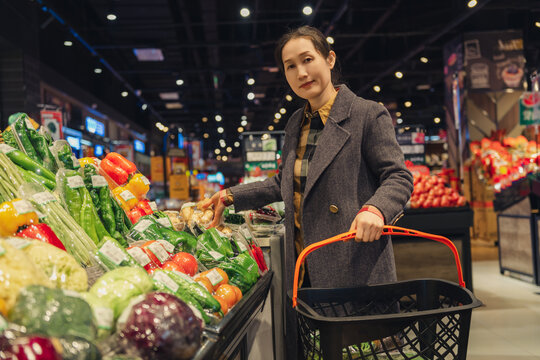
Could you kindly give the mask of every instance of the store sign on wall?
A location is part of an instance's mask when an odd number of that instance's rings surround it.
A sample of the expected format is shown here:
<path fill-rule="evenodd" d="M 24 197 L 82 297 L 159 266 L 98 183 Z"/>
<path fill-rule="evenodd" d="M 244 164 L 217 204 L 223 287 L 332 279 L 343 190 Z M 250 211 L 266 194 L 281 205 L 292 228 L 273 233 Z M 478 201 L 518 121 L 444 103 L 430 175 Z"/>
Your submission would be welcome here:
<path fill-rule="evenodd" d="M 399 144 L 404 154 L 405 160 L 409 160 L 415 164 L 425 164 L 425 134 L 422 127 L 402 127 L 396 129 L 396 137 Z"/>
<path fill-rule="evenodd" d="M 56 111 L 42 110 L 40 113 L 41 121 L 42 125 L 47 129 L 48 129 L 51 135 L 54 140 L 58 140 L 62 138 L 62 111 Z"/>
<path fill-rule="evenodd" d="M 520 125 L 531 125 L 540 124 L 540 92 L 524 92 L 520 98 L 520 107 L 519 111 L 520 117 Z"/>

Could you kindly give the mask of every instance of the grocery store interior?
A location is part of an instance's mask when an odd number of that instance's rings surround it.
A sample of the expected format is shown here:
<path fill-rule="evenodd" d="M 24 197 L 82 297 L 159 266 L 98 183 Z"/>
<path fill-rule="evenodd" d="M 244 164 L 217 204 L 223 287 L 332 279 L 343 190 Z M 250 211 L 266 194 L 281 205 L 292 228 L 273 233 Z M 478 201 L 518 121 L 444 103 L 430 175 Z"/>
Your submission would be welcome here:
<path fill-rule="evenodd" d="M 65 359 L 230 359 L 234 360 L 349 359 L 540 360 L 540 2 L 536 0 L 304 0 L 300 1 L 138 0 L 0 0 L 0 359 L 34 360 Z M 280 36 L 305 24 L 319 30 L 337 56 L 337 104 L 344 86 L 383 111 L 392 144 L 400 148 L 410 176 L 412 193 L 390 229 L 397 282 L 318 290 L 305 285 L 298 291 L 298 307 L 292 286 L 300 230 L 294 228 L 295 208 L 280 201 L 241 211 L 234 206 L 239 183 L 256 190 L 258 181 L 281 185 L 281 166 L 292 154 L 295 182 L 321 190 L 334 161 L 357 158 L 356 154 L 336 156 L 311 183 L 302 148 L 292 137 L 295 111 L 306 106 L 306 100 L 288 84 L 274 53 Z M 336 219 L 350 209 L 347 192 L 331 200 L 306 188 L 305 215 Z M 308 196 L 324 200 L 322 208 L 307 212 Z M 337 124 L 331 109 L 322 131 Z M 349 272 L 341 264 L 327 266 L 329 271 Z M 360 208 L 385 218 L 375 205 Z M 307 180 L 296 173 L 299 162 Z M 259 199 L 274 199 L 261 190 Z"/>

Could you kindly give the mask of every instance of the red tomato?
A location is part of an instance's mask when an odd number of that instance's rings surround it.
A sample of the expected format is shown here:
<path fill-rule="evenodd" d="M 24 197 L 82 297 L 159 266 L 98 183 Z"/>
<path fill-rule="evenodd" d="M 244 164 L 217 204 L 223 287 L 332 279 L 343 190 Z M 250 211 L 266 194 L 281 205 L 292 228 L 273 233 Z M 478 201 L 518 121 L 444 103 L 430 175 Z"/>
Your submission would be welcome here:
<path fill-rule="evenodd" d="M 419 200 L 418 202 L 415 198 L 414 202 L 412 199 L 411 202 L 411 208 L 415 209 L 420 207 L 420 205 Z"/>
<path fill-rule="evenodd" d="M 435 197 L 437 198 L 434 198 L 432 202 L 432 206 L 435 208 L 437 208 L 441 206 L 441 198 L 439 197 Z"/>
<path fill-rule="evenodd" d="M 433 207 L 433 200 L 429 198 L 424 202 L 422 207 L 425 208 L 429 208 Z"/>
<path fill-rule="evenodd" d="M 191 254 L 183 252 L 179 252 L 174 256 L 172 260 L 178 264 L 183 268 L 185 273 L 191 276 L 193 276 L 197 273 L 198 267 L 197 260 Z"/>
<path fill-rule="evenodd" d="M 449 195 L 443 195 L 441 198 L 441 204 L 440 202 L 441 207 L 448 207 L 450 206 L 450 202 L 448 196 Z"/>
<path fill-rule="evenodd" d="M 179 264 L 171 260 L 165 262 L 161 268 L 164 270 L 175 271 L 181 272 L 182 273 L 187 274 L 187 273 L 183 267 Z"/>
<path fill-rule="evenodd" d="M 453 191 L 453 189 L 448 187 L 449 188 L 445 188 L 445 193 L 446 195 L 450 195 Z"/>
<path fill-rule="evenodd" d="M 464 196 L 459 196 L 458 200 L 457 200 L 456 204 L 458 207 L 465 206 L 466 202 L 466 200 Z"/>

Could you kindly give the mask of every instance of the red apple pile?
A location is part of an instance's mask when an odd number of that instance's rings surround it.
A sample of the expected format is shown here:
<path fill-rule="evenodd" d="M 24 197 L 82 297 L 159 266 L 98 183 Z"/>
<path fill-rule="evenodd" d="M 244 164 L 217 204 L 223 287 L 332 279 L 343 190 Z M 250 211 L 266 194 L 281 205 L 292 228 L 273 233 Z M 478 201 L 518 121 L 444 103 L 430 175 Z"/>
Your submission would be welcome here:
<path fill-rule="evenodd" d="M 452 207 L 458 207 L 465 206 L 466 202 L 465 197 L 460 195 L 455 189 L 449 187 L 444 179 L 435 175 L 418 174 L 414 176 L 414 189 L 410 201 L 410 207 L 414 209 L 417 208 L 429 208 Z"/>

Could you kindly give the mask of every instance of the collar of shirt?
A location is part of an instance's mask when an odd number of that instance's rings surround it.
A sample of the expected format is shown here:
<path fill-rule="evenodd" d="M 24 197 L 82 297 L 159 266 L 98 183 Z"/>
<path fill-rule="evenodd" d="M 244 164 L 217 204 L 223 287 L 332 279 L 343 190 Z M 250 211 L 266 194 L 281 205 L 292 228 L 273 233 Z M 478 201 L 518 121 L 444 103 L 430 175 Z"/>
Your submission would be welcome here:
<path fill-rule="evenodd" d="M 331 109 L 335 101 L 339 88 L 336 88 L 337 92 L 320 108 L 316 111 L 312 113 L 310 113 L 310 108 L 309 101 L 306 105 L 304 111 L 304 121 L 302 122 L 302 126 L 304 122 L 306 117 L 310 117 L 311 118 L 317 114 L 315 113 L 318 113 L 320 117 L 323 124 L 324 125 L 325 125 L 329 115 Z"/>

